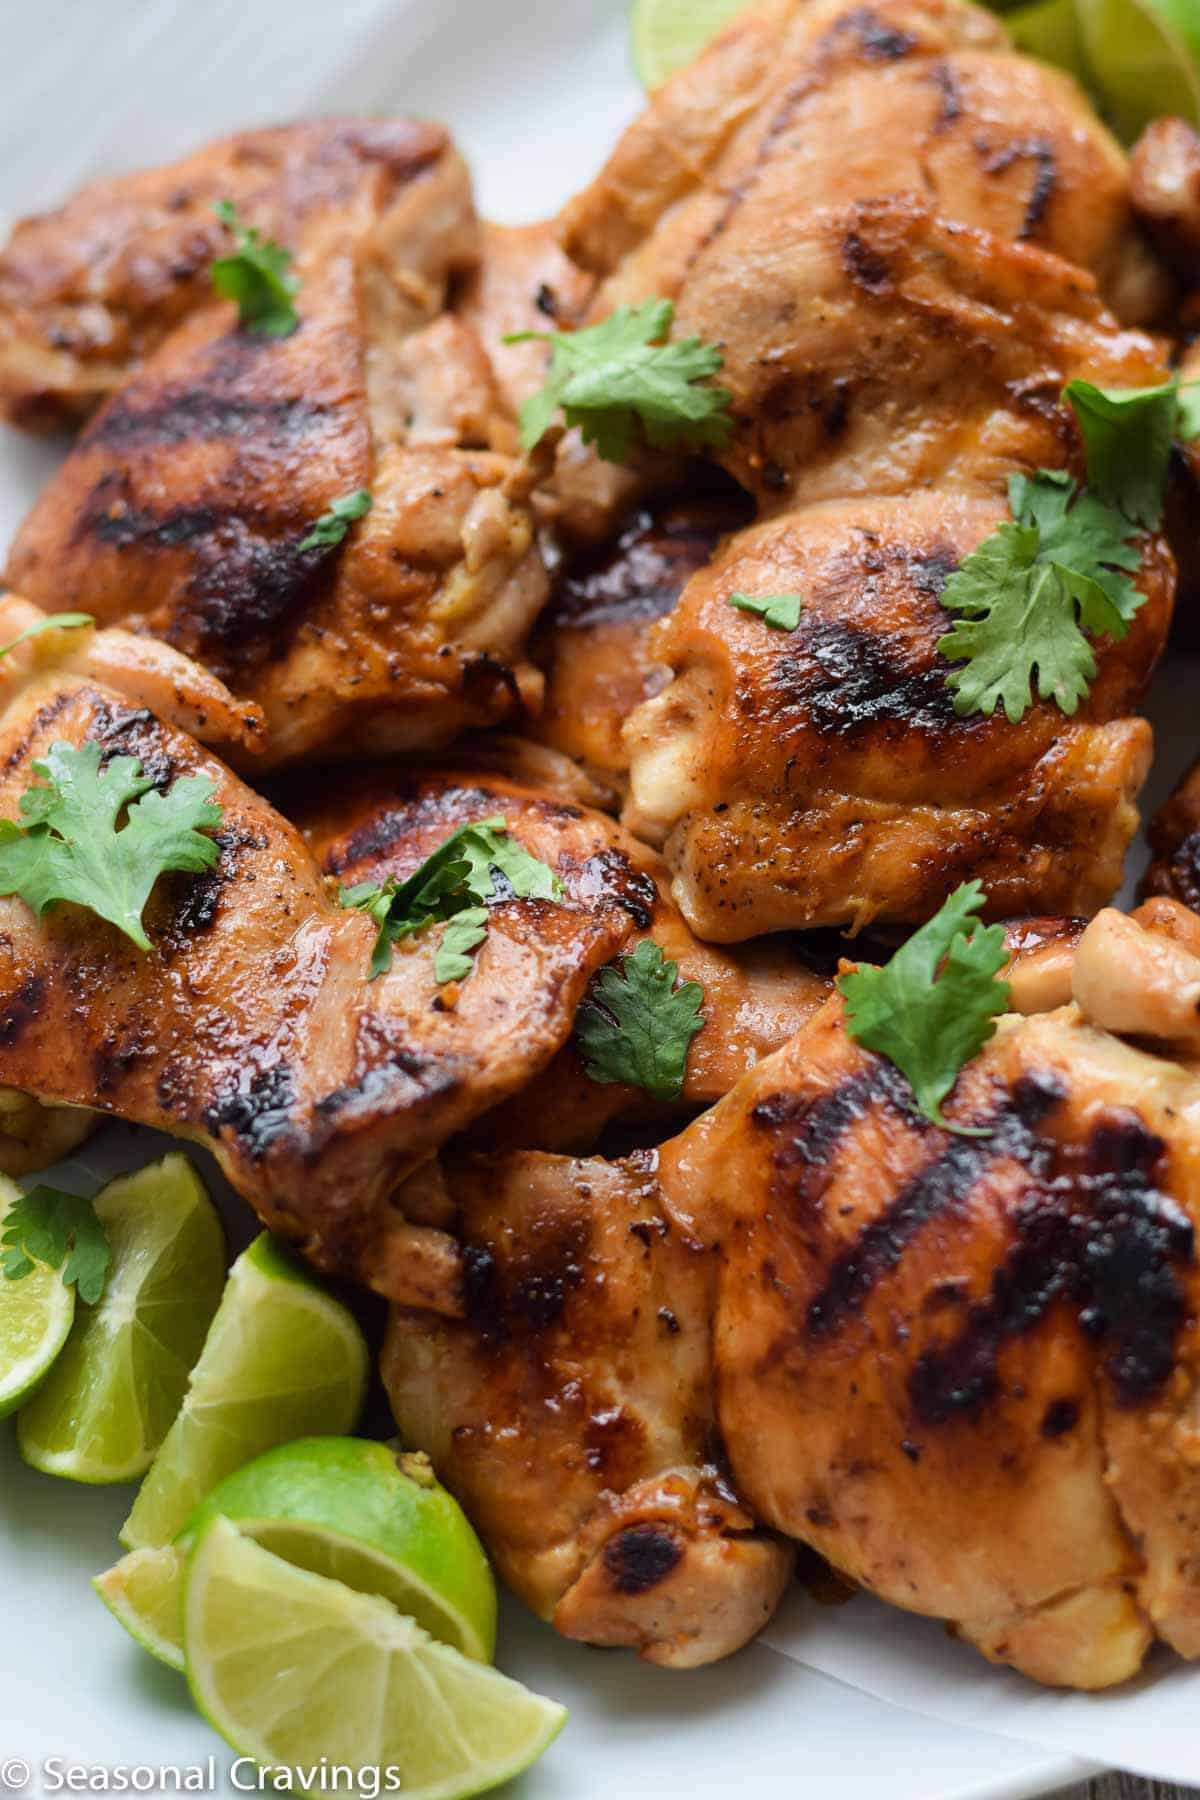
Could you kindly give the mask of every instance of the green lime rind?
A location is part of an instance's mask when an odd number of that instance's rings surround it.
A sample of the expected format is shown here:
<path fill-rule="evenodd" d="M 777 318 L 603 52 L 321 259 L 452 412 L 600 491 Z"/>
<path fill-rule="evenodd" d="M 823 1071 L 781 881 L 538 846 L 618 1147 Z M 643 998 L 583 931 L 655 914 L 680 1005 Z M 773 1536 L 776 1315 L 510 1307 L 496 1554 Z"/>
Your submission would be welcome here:
<path fill-rule="evenodd" d="M 58 1358 L 17 1419 L 18 1446 L 26 1462 L 43 1472 L 91 1485 L 132 1481 L 145 1472 L 171 1428 L 225 1283 L 225 1245 L 220 1220 L 200 1178 L 187 1158 L 177 1153 L 109 1183 L 94 1199 L 95 1212 L 109 1240 L 112 1258 L 104 1293 L 95 1306 L 77 1300 L 73 1324 Z"/>
<path fill-rule="evenodd" d="M 353 1429 L 363 1405 L 368 1375 L 368 1352 L 361 1330 L 348 1309 L 332 1297 L 265 1233 L 237 1260 L 178 1412 L 119 1536 L 126 1549 L 156 1548 L 172 1541 L 218 1482 L 269 1449 L 313 1434 L 338 1436 Z"/>
<path fill-rule="evenodd" d="M 648 90 L 654 90 L 672 75 L 695 59 L 725 23 L 749 5 L 751 0 L 634 0 L 630 13 L 629 27 L 631 56 L 637 77 Z"/>
<path fill-rule="evenodd" d="M 322 1761 L 398 1772 L 407 1800 L 461 1800 L 497 1787 L 529 1767 L 549 1746 L 566 1721 L 565 1709 L 429 1637 L 412 1619 L 401 1617 L 387 1602 L 285 1562 L 240 1532 L 227 1518 L 215 1514 L 199 1533 L 189 1556 L 184 1599 L 184 1639 L 189 1685 L 199 1710 L 235 1750 L 268 1768 L 303 1768 Z"/>
<path fill-rule="evenodd" d="M 75 1291 L 64 1284 L 59 1271 L 37 1263 L 30 1273 L 16 1280 L 0 1279 L 0 1419 L 11 1414 L 30 1397 L 47 1375 L 65 1345 L 75 1314 Z M 11 1207 L 20 1197 L 20 1191 L 12 1181 L 0 1176 L 0 1231 Z"/>

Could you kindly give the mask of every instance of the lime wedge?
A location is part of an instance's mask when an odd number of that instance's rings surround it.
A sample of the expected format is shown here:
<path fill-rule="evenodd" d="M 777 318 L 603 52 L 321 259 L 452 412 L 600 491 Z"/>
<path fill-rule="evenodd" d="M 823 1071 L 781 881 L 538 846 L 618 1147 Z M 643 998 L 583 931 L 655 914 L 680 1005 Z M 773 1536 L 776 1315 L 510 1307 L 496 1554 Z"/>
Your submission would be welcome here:
<path fill-rule="evenodd" d="M 657 88 L 670 76 L 694 60 L 722 26 L 738 12 L 745 10 L 751 0 L 633 0 L 630 18 L 630 41 L 633 64 L 638 78 L 649 91 Z"/>
<path fill-rule="evenodd" d="M 182 1672 L 184 1665 L 182 1638 L 182 1577 L 184 1557 L 174 1546 L 132 1551 L 93 1582 L 93 1587 L 113 1615 L 142 1648 L 166 1664 Z"/>
<path fill-rule="evenodd" d="M 192 1517 L 180 1539 L 167 1548 L 134 1550 L 93 1583 L 107 1606 L 140 1644 L 169 1665 L 182 1669 L 182 1588 L 186 1549 L 214 1515 L 227 1516 L 246 1535 L 294 1565 L 387 1600 L 436 1638 L 478 1661 L 489 1662 L 495 1650 L 496 1587 L 482 1546 L 455 1500 L 434 1479 L 424 1458 L 400 1456 L 383 1444 L 350 1438 L 309 1438 L 271 1450 L 222 1481 Z"/>
<path fill-rule="evenodd" d="M 224 1279 L 224 1243 L 219 1219 L 196 1171 L 184 1155 L 172 1154 L 138 1172 L 115 1179 L 96 1196 L 94 1205 L 113 1252 L 105 1293 L 94 1307 L 79 1301 L 70 1334 L 50 1373 L 18 1416 L 18 1442 L 24 1460 L 41 1471 L 95 1485 L 134 1480 L 149 1467 L 177 1412 L 218 1302 Z"/>
<path fill-rule="evenodd" d="M 481 1793 L 516 1775 L 543 1753 L 566 1720 L 564 1709 L 435 1640 L 385 1601 L 283 1561 L 216 1515 L 199 1535 L 189 1560 L 183 1612 L 188 1679 L 199 1709 L 237 1751 L 271 1768 L 308 1768 L 322 1763 L 377 1768 L 410 1800 L 447 1800 Z"/>
<path fill-rule="evenodd" d="M 155 1548 L 169 1544 L 220 1480 L 267 1449 L 313 1433 L 345 1433 L 355 1425 L 365 1394 L 368 1359 L 364 1338 L 354 1318 L 265 1233 L 236 1261 L 178 1414 L 119 1534 L 126 1549 Z"/>
<path fill-rule="evenodd" d="M 17 1280 L 0 1279 L 0 1418 L 13 1412 L 44 1378 L 68 1339 L 75 1311 L 75 1291 L 65 1285 L 59 1272 L 38 1262 L 30 1273 Z M 0 1232 L 11 1205 L 21 1196 L 13 1183 L 0 1175 Z"/>

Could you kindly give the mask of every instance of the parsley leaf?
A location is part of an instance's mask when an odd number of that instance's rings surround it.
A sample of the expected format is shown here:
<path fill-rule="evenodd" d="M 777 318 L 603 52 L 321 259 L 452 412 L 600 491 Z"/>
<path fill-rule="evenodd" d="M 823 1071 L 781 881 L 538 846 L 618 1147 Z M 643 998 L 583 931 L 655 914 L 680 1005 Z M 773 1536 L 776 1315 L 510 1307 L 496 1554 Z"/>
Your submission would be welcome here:
<path fill-rule="evenodd" d="M 463 979 L 470 969 L 466 951 L 476 949 L 486 933 L 486 902 L 510 897 L 561 900 L 565 891 L 553 872 L 510 837 L 503 815 L 480 822 L 461 825 L 404 882 L 362 883 L 340 892 L 341 905 L 366 912 L 376 923 L 378 932 L 369 969 L 369 980 L 391 969 L 393 945 L 441 920 L 460 920 L 458 932 L 447 931 L 435 956 L 434 975 L 438 982 Z"/>
<path fill-rule="evenodd" d="M 337 546 L 343 541 L 351 524 L 371 510 L 373 497 L 369 490 L 360 488 L 334 500 L 327 511 L 320 516 L 309 533 L 298 545 L 299 552 Z"/>
<path fill-rule="evenodd" d="M 70 629 L 93 625 L 95 621 L 92 615 L 81 612 L 63 612 L 45 616 L 29 625 L 8 643 L 0 648 L 0 658 L 4 657 L 21 643 L 52 629 Z"/>
<path fill-rule="evenodd" d="M 676 987 L 678 964 L 665 959 L 660 946 L 645 938 L 632 953 L 622 958 L 620 971 L 612 964 L 599 973 L 578 1013 L 575 1028 L 588 1076 L 597 1083 L 626 1083 L 641 1088 L 658 1101 L 671 1101 L 681 1096 L 689 1043 L 706 1023 L 700 1010 L 704 995 L 700 984 L 690 980 Z"/>
<path fill-rule="evenodd" d="M 942 1116 L 941 1105 L 961 1070 L 995 1032 L 995 1019 L 1008 1008 L 1009 985 L 995 978 L 1008 959 L 1003 926 L 982 927 L 974 917 L 983 904 L 982 884 L 978 880 L 958 886 L 935 916 L 912 935 L 883 968 L 862 967 L 839 977 L 837 985 L 846 1003 L 846 1029 L 853 1040 L 887 1057 L 910 1080 L 920 1111 L 937 1125 L 960 1135 L 988 1135 L 980 1129 L 953 1125 Z"/>
<path fill-rule="evenodd" d="M 439 983 L 464 980 L 470 973 L 473 965 L 471 955 L 486 936 L 489 915 L 486 907 L 468 908 L 455 915 L 447 924 L 434 958 L 434 979 Z"/>
<path fill-rule="evenodd" d="M 568 426 L 580 426 L 586 443 L 594 443 L 601 457 L 620 464 L 628 460 L 639 425 L 646 442 L 653 448 L 724 446 L 732 433 L 728 390 L 701 384 L 723 366 L 720 350 L 693 337 L 664 343 L 675 315 L 672 302 L 652 298 L 637 308 L 621 306 L 599 324 L 568 333 L 523 332 L 507 336 L 506 344 L 540 340 L 553 346 L 546 386 L 523 403 L 520 420 L 522 446 L 529 452 L 541 441 L 561 406 Z"/>
<path fill-rule="evenodd" d="M 1018 723 L 1031 703 L 1035 670 L 1039 697 L 1054 700 L 1068 717 L 1076 711 L 1096 672 L 1095 654 L 1084 632 L 1120 640 L 1144 599 L 1125 573 L 1140 566 L 1132 521 L 1085 489 L 1081 493 L 1066 473 L 1039 469 L 1031 479 L 1015 474 L 1008 485 L 1014 519 L 1001 524 L 947 580 L 939 600 L 958 619 L 936 646 L 943 657 L 963 664 L 946 677 L 960 717 L 977 710 L 990 717 L 1000 702 L 1010 723 Z"/>
<path fill-rule="evenodd" d="M 143 951 L 152 948 L 141 921 L 143 909 L 160 874 L 170 870 L 198 872 L 214 865 L 220 847 L 201 831 L 220 824 L 223 809 L 212 803 L 213 782 L 203 774 L 178 778 L 166 793 L 158 792 L 136 758 L 116 756 L 102 771 L 100 746 L 92 741 L 77 747 L 60 740 L 32 768 L 43 781 L 28 788 L 21 798 L 22 823 L 0 819 L 0 895 L 18 894 L 39 916 L 55 901 L 70 901 L 113 923 Z M 125 810 L 126 822 L 118 829 L 118 819 Z"/>
<path fill-rule="evenodd" d="M 1133 521 L 1149 529 L 1158 529 L 1162 522 L 1164 497 L 1174 439 L 1200 435 L 1200 382 L 1181 385 L 1175 381 L 1140 389 L 1103 389 L 1084 379 L 1069 381 L 1062 394 L 1074 413 L 1085 444 L 1088 489 L 1107 505 L 1117 508 Z"/>
<path fill-rule="evenodd" d="M 784 592 L 756 597 L 741 593 L 732 594 L 728 599 L 728 604 L 737 609 L 758 615 L 769 626 L 780 631 L 792 631 L 797 628 L 804 606 L 803 598 L 799 593 Z"/>
<path fill-rule="evenodd" d="M 277 337 L 289 335 L 301 322 L 292 301 L 300 285 L 298 278 L 288 272 L 292 253 L 255 229 L 242 226 L 233 202 L 224 199 L 212 207 L 217 216 L 235 235 L 236 247 L 231 255 L 214 260 L 211 270 L 212 286 L 221 297 L 237 301 L 240 327 L 268 336 Z"/>
<path fill-rule="evenodd" d="M 61 1271 L 65 1285 L 74 1285 L 81 1300 L 93 1305 L 101 1299 L 111 1258 L 110 1246 L 90 1200 L 40 1183 L 11 1204 L 0 1239 L 5 1278 L 18 1281 L 31 1273 L 36 1262 Z"/>

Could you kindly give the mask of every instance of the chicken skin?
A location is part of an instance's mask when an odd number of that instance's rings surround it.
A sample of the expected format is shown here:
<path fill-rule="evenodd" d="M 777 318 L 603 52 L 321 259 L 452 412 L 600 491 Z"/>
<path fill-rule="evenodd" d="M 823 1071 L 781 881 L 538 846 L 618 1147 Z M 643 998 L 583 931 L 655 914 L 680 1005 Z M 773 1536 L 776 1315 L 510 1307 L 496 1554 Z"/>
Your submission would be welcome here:
<path fill-rule="evenodd" d="M 866 11 L 831 0 L 801 8 L 780 0 L 736 21 L 705 56 L 657 93 L 596 182 L 565 214 L 565 243 L 602 280 L 591 313 L 657 292 L 676 300 L 675 331 L 719 342 L 734 421 L 723 463 L 759 504 L 760 523 L 728 541 L 646 640 L 671 677 L 629 717 L 622 736 L 630 762 L 626 825 L 664 847 L 677 902 L 698 934 L 726 943 L 774 929 L 924 919 L 962 878 L 981 877 L 996 915 L 1088 911 L 1111 895 L 1132 830 L 1151 739 L 1133 714 L 1166 637 L 1175 570 L 1162 538 L 1143 538 L 1140 583 L 1148 598 L 1134 635 L 1099 647 L 1104 673 L 1072 719 L 1045 702 L 1020 722 L 956 715 L 938 642 L 949 624 L 938 598 L 946 578 L 1005 518 L 1009 476 L 1079 465 L 1078 442 L 1060 390 L 1076 374 L 1108 386 L 1150 386 L 1167 375 L 1159 344 L 1119 325 L 1098 298 L 1136 258 L 1127 166 L 1070 82 L 1014 55 L 997 23 L 954 0 L 892 0 Z M 799 628 L 775 632 L 728 604 L 735 594 L 800 594 Z"/>
<path fill-rule="evenodd" d="M 521 647 L 548 588 L 520 463 L 492 445 L 492 425 L 504 412 L 487 357 L 471 327 L 444 309 L 451 284 L 474 265 L 480 242 L 465 169 L 440 127 L 384 123 L 298 126 L 231 139 L 172 169 L 83 192 L 61 213 L 19 228 L 0 265 L 10 271 L 7 330 L 24 345 L 89 281 L 126 321 L 126 377 L 95 416 L 19 531 L 6 572 L 10 585 L 49 609 L 69 605 L 171 642 L 264 708 L 263 767 L 310 755 L 336 739 L 344 749 L 412 749 L 521 712 L 540 684 Z M 215 298 L 207 272 L 214 253 L 232 248 L 209 203 L 232 193 L 248 222 L 295 253 L 297 329 L 274 337 L 240 324 L 234 304 Z M 309 541 L 315 525 L 337 499 L 366 489 L 374 505 L 343 543 Z M 164 301 L 158 277 L 136 286 L 143 251 L 155 271 L 185 242 L 201 273 Z M 114 238 L 108 259 L 95 247 Z"/>
<path fill-rule="evenodd" d="M 746 1070 L 790 1038 L 826 999 L 832 985 L 801 944 L 757 945 L 732 954 L 695 939 L 672 902 L 661 858 L 603 814 L 467 755 L 438 767 L 380 767 L 356 779 L 351 797 L 337 769 L 316 785 L 310 778 L 278 794 L 282 809 L 299 825 L 324 875 L 344 886 L 407 879 L 453 828 L 502 816 L 517 841 L 555 872 L 574 906 L 622 915 L 627 924 L 626 954 L 647 938 L 677 965 L 679 981 L 697 981 L 703 990 L 703 1027 L 689 1045 L 678 1104 L 655 1103 L 635 1087 L 591 1081 L 574 1039 L 507 1102 L 475 1121 L 470 1136 L 483 1143 L 545 1149 L 594 1148 L 603 1127 L 616 1119 L 650 1121 L 705 1107 L 729 1091 Z"/>
<path fill-rule="evenodd" d="M 1077 1001 L 1044 1013 L 1010 1014 L 957 1081 L 947 1117 L 987 1135 L 952 1136 L 915 1112 L 907 1083 L 888 1062 L 853 1042 L 837 998 L 720 1103 L 656 1153 L 613 1163 L 522 1155 L 445 1159 L 443 1172 L 460 1253 L 461 1316 L 395 1309 L 383 1369 L 404 1441 L 425 1448 L 474 1517 L 508 1581 L 567 1635 L 635 1645 L 654 1660 L 685 1664 L 728 1652 L 756 1629 L 771 1598 L 763 1529 L 812 1545 L 843 1574 L 899 1606 L 944 1618 L 988 1656 L 1049 1684 L 1100 1689 L 1133 1676 L 1157 1636 L 1188 1658 L 1200 1655 L 1195 1395 L 1200 1369 L 1200 1281 L 1194 1243 L 1200 1158 L 1200 1082 L 1179 1064 L 1115 1037 Z M 1107 963 L 1111 987 L 1121 971 L 1102 932 L 1090 949 L 1091 978 Z M 706 1431 L 702 1458 L 686 1434 L 698 1415 Z M 738 1518 L 707 1502 L 714 1480 Z M 1031 932 L 1037 953 L 1052 936 L 1042 923 Z"/>

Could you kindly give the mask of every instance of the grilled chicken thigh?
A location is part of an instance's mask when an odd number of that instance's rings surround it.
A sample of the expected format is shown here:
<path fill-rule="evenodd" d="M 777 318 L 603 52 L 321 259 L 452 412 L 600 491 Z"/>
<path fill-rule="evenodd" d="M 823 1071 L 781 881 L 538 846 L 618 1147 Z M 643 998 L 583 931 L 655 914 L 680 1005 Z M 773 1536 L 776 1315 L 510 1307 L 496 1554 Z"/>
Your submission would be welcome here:
<path fill-rule="evenodd" d="M 18 534 L 7 566 L 10 585 L 50 608 L 71 605 L 170 641 L 264 707 L 264 765 L 306 757 L 336 739 L 343 748 L 412 749 L 521 711 L 540 684 L 521 647 L 548 589 L 519 463 L 492 445 L 493 424 L 505 414 L 488 359 L 470 325 L 443 309 L 451 283 L 474 264 L 480 243 L 465 170 L 440 127 L 384 123 L 299 126 L 230 140 L 173 169 L 84 192 L 60 214 L 20 227 L 0 264 L 13 296 L 0 313 L 17 345 L 58 327 L 64 295 L 88 285 L 127 321 L 129 375 L 90 423 Z M 249 222 L 295 251 L 299 328 L 278 338 L 239 326 L 234 304 L 216 299 L 206 270 L 223 237 L 209 202 L 231 191 Z M 362 488 L 375 504 L 344 543 L 302 547 L 331 503 Z M 160 266 L 186 242 L 199 275 L 166 305 Z M 127 298 L 141 250 L 160 275 Z M 107 261 L 95 245 L 113 238 L 117 247 Z"/>
<path fill-rule="evenodd" d="M 1149 757 L 1149 731 L 1133 714 L 1166 635 L 1175 569 L 1161 539 L 1144 539 L 1140 582 L 1149 599 L 1130 638 L 1100 648 L 1101 672 L 1085 708 L 1069 720 L 1051 703 L 1034 707 L 1020 724 L 955 713 L 938 644 L 948 620 L 937 599 L 947 575 L 1005 518 L 1008 477 L 1076 462 L 1076 439 L 1059 391 L 1076 374 L 1109 386 L 1149 386 L 1166 374 L 1157 342 L 1117 324 L 1096 293 L 1127 294 L 1137 253 L 1125 160 L 1069 81 L 1012 53 L 998 23 L 955 0 L 883 0 L 874 8 L 781 0 L 737 19 L 705 56 L 662 89 L 564 220 L 567 247 L 602 279 L 591 313 L 656 292 L 676 300 L 675 331 L 720 343 L 735 429 L 722 461 L 759 503 L 760 523 L 726 543 L 645 642 L 672 675 L 628 720 L 629 828 L 664 846 L 677 900 L 695 931 L 723 942 L 786 927 L 925 918 L 961 878 L 980 875 L 997 914 L 1090 910 L 1115 887 Z M 796 631 L 773 631 L 728 605 L 732 595 L 800 593 L 805 607 Z"/>
<path fill-rule="evenodd" d="M 300 826 L 324 874 L 344 886 L 406 879 L 457 826 L 503 816 L 516 840 L 554 871 L 574 906 L 616 913 L 627 922 L 626 953 L 647 937 L 678 967 L 678 978 L 702 986 L 704 1026 L 690 1045 L 677 1107 L 654 1103 L 634 1087 L 593 1082 L 573 1041 L 497 1110 L 478 1118 L 471 1135 L 489 1144 L 554 1149 L 594 1147 L 602 1127 L 614 1119 L 653 1119 L 709 1105 L 732 1088 L 746 1069 L 791 1037 L 825 1000 L 831 980 L 790 944 L 752 946 L 731 954 L 696 940 L 669 898 L 662 860 L 603 814 L 466 756 L 436 767 L 381 767 L 358 779 L 348 797 L 344 775 L 335 770 L 317 787 L 308 779 L 280 795 L 283 809 Z"/>
<path fill-rule="evenodd" d="M 636 1645 L 655 1660 L 688 1664 L 731 1650 L 755 1629 L 775 1596 L 763 1527 L 814 1546 L 844 1574 L 898 1605 L 944 1618 L 987 1655 L 1051 1684 L 1100 1688 L 1135 1674 L 1156 1635 L 1190 1658 L 1200 1654 L 1195 1393 L 1200 1367 L 1200 1284 L 1194 1242 L 1200 1157 L 1200 1083 L 1179 1064 L 1110 1035 L 1076 1002 L 1030 1017 L 1012 1013 L 959 1079 L 947 1115 L 988 1135 L 954 1137 L 914 1112 L 909 1086 L 890 1064 L 850 1040 L 835 998 L 785 1048 L 755 1068 L 725 1100 L 656 1153 L 614 1163 L 533 1156 L 445 1160 L 446 1216 L 461 1243 L 459 1317 L 395 1310 L 383 1370 L 404 1440 L 427 1449 L 480 1526 L 507 1579 L 569 1636 Z M 1077 949 L 1102 993 L 1117 985 L 1129 947 L 1100 934 Z M 1032 948 L 1038 955 L 1051 934 L 1034 923 Z"/>

